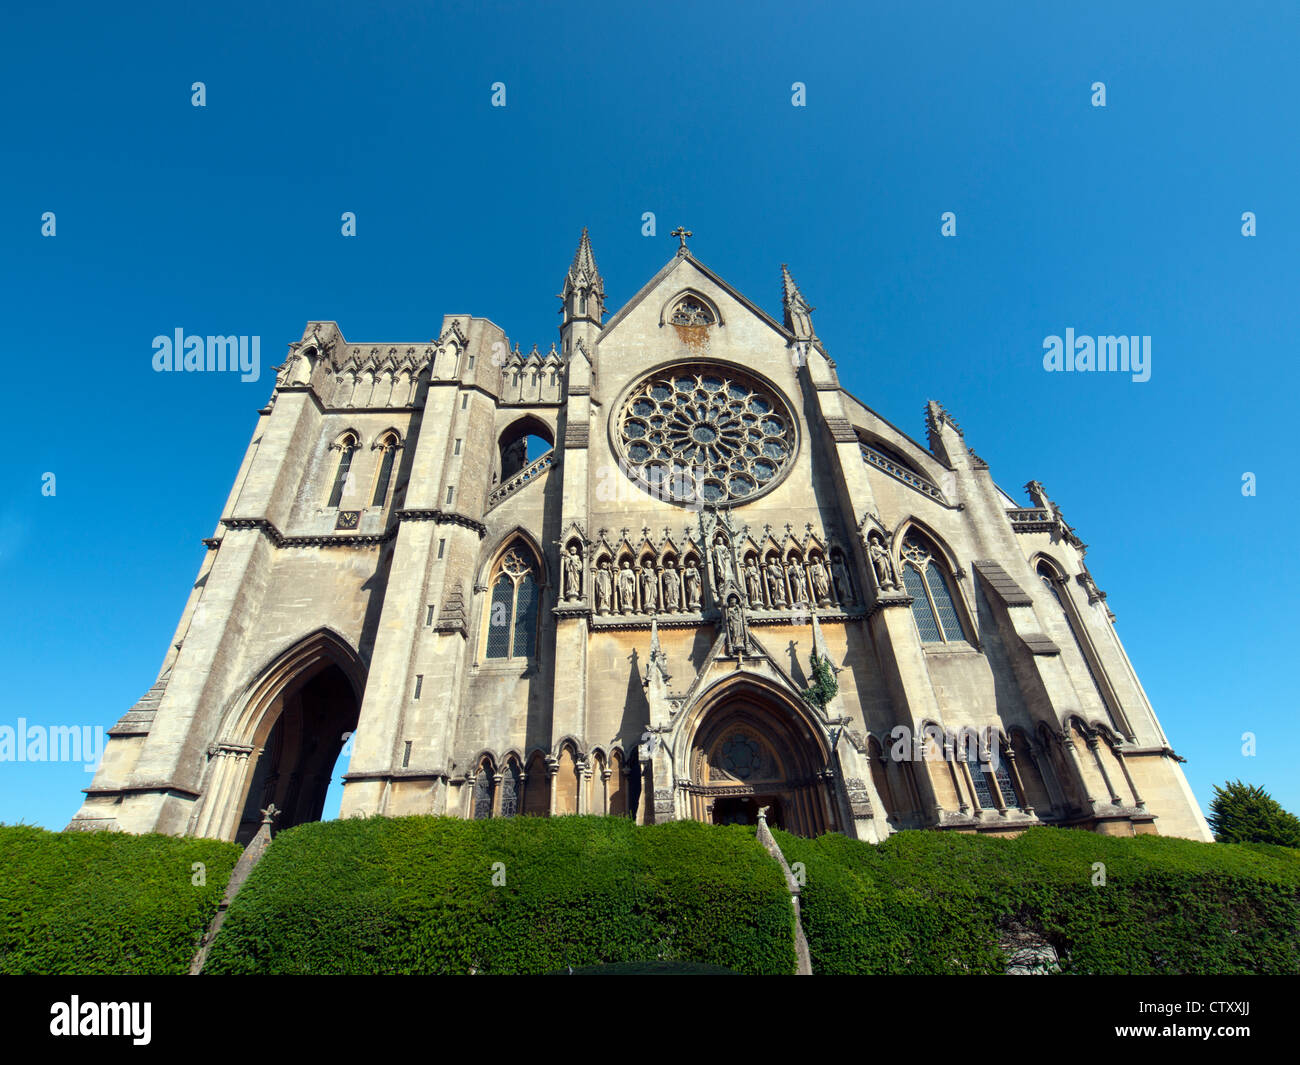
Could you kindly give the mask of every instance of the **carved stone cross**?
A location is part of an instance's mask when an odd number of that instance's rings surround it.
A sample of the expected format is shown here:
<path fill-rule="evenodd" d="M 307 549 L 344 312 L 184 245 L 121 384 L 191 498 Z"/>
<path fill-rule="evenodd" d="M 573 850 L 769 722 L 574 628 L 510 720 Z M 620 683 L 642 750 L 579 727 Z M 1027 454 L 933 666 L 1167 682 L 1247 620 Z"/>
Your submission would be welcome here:
<path fill-rule="evenodd" d="M 671 232 L 670 236 L 678 237 L 680 242 L 679 250 L 679 254 L 687 249 L 686 238 L 693 236 L 692 232 L 679 226 Z"/>

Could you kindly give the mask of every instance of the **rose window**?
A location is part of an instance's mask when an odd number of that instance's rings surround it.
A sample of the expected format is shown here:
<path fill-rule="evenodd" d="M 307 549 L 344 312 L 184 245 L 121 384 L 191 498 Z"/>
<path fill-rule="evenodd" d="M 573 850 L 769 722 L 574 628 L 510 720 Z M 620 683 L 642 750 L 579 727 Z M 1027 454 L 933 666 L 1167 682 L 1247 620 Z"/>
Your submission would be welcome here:
<path fill-rule="evenodd" d="M 777 483 L 792 461 L 796 445 L 793 416 L 772 387 L 727 367 L 681 367 L 645 379 L 632 390 L 617 417 L 613 436 L 633 479 L 659 497 L 675 502 L 697 502 L 731 505 L 759 495 Z"/>

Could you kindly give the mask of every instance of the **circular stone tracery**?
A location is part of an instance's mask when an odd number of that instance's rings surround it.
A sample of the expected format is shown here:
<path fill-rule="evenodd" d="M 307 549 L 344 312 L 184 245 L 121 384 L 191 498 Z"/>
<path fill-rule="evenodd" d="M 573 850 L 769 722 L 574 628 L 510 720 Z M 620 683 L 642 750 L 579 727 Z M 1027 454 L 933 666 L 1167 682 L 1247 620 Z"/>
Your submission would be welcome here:
<path fill-rule="evenodd" d="M 631 477 L 654 495 L 673 502 L 700 502 L 728 505 L 744 502 L 774 487 L 790 464 L 796 447 L 793 415 L 773 387 L 739 371 L 719 366 L 675 367 L 644 379 L 633 388 L 617 416 L 613 436 Z"/>

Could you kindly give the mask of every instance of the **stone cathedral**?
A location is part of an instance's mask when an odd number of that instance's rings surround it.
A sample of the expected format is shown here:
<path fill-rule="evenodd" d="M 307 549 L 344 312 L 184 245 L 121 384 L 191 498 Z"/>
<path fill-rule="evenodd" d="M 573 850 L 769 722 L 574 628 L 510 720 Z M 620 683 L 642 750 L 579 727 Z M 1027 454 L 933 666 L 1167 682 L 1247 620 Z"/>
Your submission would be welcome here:
<path fill-rule="evenodd" d="M 699 261 L 679 228 L 674 257 L 612 315 L 586 230 L 564 280 L 558 344 L 524 353 L 488 318 L 448 314 L 431 342 L 348 342 L 334 322 L 310 322 L 277 373 L 154 685 L 112 728 L 103 761 L 70 827 L 249 839 L 271 803 L 282 828 L 319 818 L 343 743 L 352 743 L 341 815 L 435 814 L 474 818 L 584 813 L 751 824 L 763 807 L 770 823 L 807 836 L 833 831 L 876 842 L 903 828 L 1005 833 L 1042 823 L 1121 835 L 1154 833 L 1210 840 L 1207 825 L 1113 625 L 1114 617 L 1085 564 L 1085 546 L 1039 483 L 1029 482 L 1027 505 L 1003 493 L 944 406 L 928 403 L 922 445 L 844 389 L 798 285 L 783 266 L 782 318 L 775 319 Z"/>

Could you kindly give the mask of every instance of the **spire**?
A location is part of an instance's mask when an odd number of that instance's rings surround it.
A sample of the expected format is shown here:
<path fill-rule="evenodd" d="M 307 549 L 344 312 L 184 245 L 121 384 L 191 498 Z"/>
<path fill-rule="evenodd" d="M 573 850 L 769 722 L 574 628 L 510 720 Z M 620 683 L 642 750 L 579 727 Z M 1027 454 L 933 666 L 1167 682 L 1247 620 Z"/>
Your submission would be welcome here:
<path fill-rule="evenodd" d="M 784 325 L 794 336 L 797 341 L 813 343 L 820 347 L 821 343 L 815 332 L 810 313 L 816 309 L 807 303 L 790 273 L 786 264 L 782 264 Z"/>
<path fill-rule="evenodd" d="M 587 228 L 583 227 L 579 243 L 560 295 L 564 305 L 562 309 L 563 321 L 561 330 L 574 321 L 592 321 L 599 327 L 604 313 L 604 297 L 603 282 L 596 264 Z"/>

